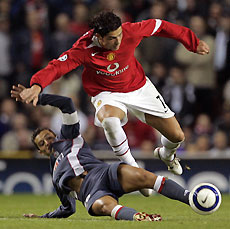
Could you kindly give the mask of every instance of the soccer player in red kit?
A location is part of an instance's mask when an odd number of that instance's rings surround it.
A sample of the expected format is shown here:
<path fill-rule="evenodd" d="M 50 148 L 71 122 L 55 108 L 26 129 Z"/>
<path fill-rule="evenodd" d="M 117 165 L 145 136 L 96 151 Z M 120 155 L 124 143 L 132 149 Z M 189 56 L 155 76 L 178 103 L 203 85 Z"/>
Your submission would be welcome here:
<path fill-rule="evenodd" d="M 62 76 L 81 65 L 85 66 L 82 76 L 83 86 L 85 90 L 92 98 L 91 100 L 96 109 L 95 116 L 95 124 L 104 128 L 105 135 L 115 154 L 123 161 L 134 166 L 138 166 L 131 154 L 126 135 L 122 127 L 127 121 L 127 111 L 133 113 L 136 117 L 159 131 L 162 135 L 161 139 L 162 147 L 155 149 L 153 154 L 155 158 L 159 158 L 168 166 L 168 170 L 178 175 L 182 174 L 182 168 L 176 155 L 176 150 L 184 139 L 184 134 L 172 111 L 165 103 L 162 97 L 155 87 L 145 75 L 142 67 L 135 57 L 134 54 L 135 49 L 144 37 L 157 36 L 171 38 L 180 42 L 190 51 L 202 55 L 209 54 L 209 46 L 203 41 L 199 40 L 193 32 L 188 28 L 157 19 L 151 19 L 135 23 L 125 23 L 121 24 L 121 19 L 112 12 L 102 12 L 93 18 L 91 25 L 92 29 L 85 34 L 75 43 L 71 49 L 61 54 L 59 58 L 49 62 L 48 66 L 33 75 L 30 83 L 32 88 L 24 90 L 21 94 L 22 99 L 28 103 L 32 101 L 35 107 L 38 100 L 39 93 L 47 86 Z"/>

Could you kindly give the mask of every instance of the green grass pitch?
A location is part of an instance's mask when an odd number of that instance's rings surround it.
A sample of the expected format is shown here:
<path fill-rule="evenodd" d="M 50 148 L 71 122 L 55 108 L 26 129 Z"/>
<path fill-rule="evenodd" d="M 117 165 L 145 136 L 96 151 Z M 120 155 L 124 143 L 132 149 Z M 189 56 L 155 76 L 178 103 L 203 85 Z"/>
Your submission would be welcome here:
<path fill-rule="evenodd" d="M 139 211 L 144 211 L 148 213 L 157 213 L 161 214 L 163 218 L 163 222 L 140 222 L 120 221 L 116 221 L 108 217 L 93 217 L 89 216 L 82 204 L 77 200 L 77 210 L 75 214 L 66 219 L 29 219 L 22 216 L 25 213 L 44 214 L 57 208 L 60 203 L 56 195 L 46 196 L 40 196 L 25 194 L 8 196 L 0 195 L 0 229 L 54 229 L 70 229 L 74 228 L 85 229 L 108 229 L 137 228 L 186 229 L 199 229 L 197 228 L 206 229 L 214 228 L 217 229 L 223 228 L 224 229 L 230 228 L 230 195 L 222 195 L 222 203 L 218 211 L 211 215 L 203 216 L 197 214 L 184 204 L 171 200 L 159 195 L 154 196 L 147 198 L 140 195 L 125 195 L 120 200 L 120 204 L 134 208 Z"/>

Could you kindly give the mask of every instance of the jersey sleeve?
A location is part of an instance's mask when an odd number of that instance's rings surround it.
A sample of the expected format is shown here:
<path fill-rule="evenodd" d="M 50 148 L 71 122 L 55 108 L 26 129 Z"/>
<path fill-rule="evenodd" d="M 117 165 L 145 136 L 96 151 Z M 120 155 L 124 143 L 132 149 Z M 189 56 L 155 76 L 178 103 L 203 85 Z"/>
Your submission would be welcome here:
<path fill-rule="evenodd" d="M 142 38 L 153 36 L 157 36 L 175 39 L 176 40 L 182 43 L 189 51 L 196 52 L 198 44 L 199 44 L 199 40 L 196 36 L 193 31 L 186 27 L 174 24 L 163 20 L 157 19 L 148 19 L 150 20 L 145 20 L 140 22 L 127 24 L 128 28 L 129 27 L 130 31 L 135 31 L 135 36 L 138 36 Z"/>
<path fill-rule="evenodd" d="M 144 37 L 148 37 L 152 36 L 154 31 L 159 28 L 159 24 L 157 20 L 153 19 L 148 19 L 150 20 L 144 20 L 140 22 L 133 23 L 129 23 L 129 22 L 124 24 L 124 25 L 129 31 L 129 32 L 133 34 L 133 32 L 135 33 L 134 36 L 144 38 Z"/>
<path fill-rule="evenodd" d="M 60 200 L 62 204 L 55 210 L 51 212 L 49 212 L 41 216 L 41 218 L 66 218 L 70 216 L 75 213 L 76 209 L 76 200 L 72 197 L 69 195 L 62 193 L 54 184 L 55 189 Z"/>
<path fill-rule="evenodd" d="M 152 34 L 152 36 L 157 36 L 175 39 L 184 45 L 186 49 L 192 52 L 196 52 L 197 51 L 197 47 L 199 43 L 199 40 L 195 34 L 192 30 L 186 27 L 171 23 L 163 20 L 155 19 L 158 26 L 156 26 Z"/>
<path fill-rule="evenodd" d="M 72 48 L 65 52 L 60 55 L 58 59 L 55 59 L 49 62 L 47 66 L 33 75 L 30 82 L 30 86 L 31 86 L 35 84 L 41 85 L 42 89 L 49 85 L 54 81 L 58 79 L 62 76 L 74 69 L 83 64 L 84 60 L 84 51 L 80 44 L 79 43 L 81 42 L 77 42 Z"/>
<path fill-rule="evenodd" d="M 61 129 L 61 138 L 68 139 L 73 139 L 77 137 L 80 133 L 79 131 L 80 127 L 78 115 L 76 110 L 75 109 L 72 99 L 68 97 L 56 95 L 48 94 L 41 94 L 40 96 L 39 94 L 39 99 L 38 104 L 43 105 L 48 105 L 56 107 L 60 109 L 62 113 L 62 117 L 63 121 Z"/>

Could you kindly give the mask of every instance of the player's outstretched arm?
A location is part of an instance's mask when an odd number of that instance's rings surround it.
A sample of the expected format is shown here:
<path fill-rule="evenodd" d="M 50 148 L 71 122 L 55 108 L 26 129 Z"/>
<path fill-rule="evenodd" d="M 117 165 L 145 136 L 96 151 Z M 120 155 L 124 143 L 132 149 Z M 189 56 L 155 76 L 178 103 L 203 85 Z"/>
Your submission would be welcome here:
<path fill-rule="evenodd" d="M 158 30 L 154 33 L 154 36 L 158 36 L 170 38 L 174 39 L 182 43 L 186 48 L 186 49 L 190 51 L 201 55 L 205 55 L 209 53 L 209 46 L 203 40 L 199 40 L 198 38 L 192 30 L 186 27 L 171 23 L 163 20 L 158 20 L 157 18 L 159 25 L 160 25 Z"/>
<path fill-rule="evenodd" d="M 56 95 L 48 94 L 40 94 L 40 96 L 38 92 L 37 100 L 35 105 L 39 104 L 44 106 L 47 105 L 53 106 L 60 109 L 62 113 L 63 117 L 63 124 L 61 129 L 62 137 L 67 139 L 68 138 L 72 139 L 73 138 L 77 137 L 79 134 L 79 120 L 77 112 L 75 109 L 72 99 L 68 97 Z M 13 85 L 11 92 L 11 97 L 16 99 L 14 100 L 19 101 L 26 103 L 28 102 L 26 100 L 22 98 L 22 94 L 26 93 L 30 88 L 26 88 L 22 85 L 18 84 L 18 86 Z"/>
<path fill-rule="evenodd" d="M 41 89 L 38 85 L 34 85 L 30 88 L 27 88 L 20 84 L 18 84 L 18 86 L 13 85 L 11 92 L 11 97 L 16 99 L 14 100 L 19 101 L 29 104 L 27 103 L 33 102 L 33 105 L 38 105 L 36 104 L 43 105 L 48 105 L 53 106 L 58 108 L 64 113 L 66 113 L 71 114 L 75 112 L 75 108 L 72 99 L 68 97 L 56 95 L 48 94 L 43 94 L 39 95 L 41 90 Z M 33 98 L 32 100 L 30 99 Z"/>
<path fill-rule="evenodd" d="M 74 104 L 71 98 L 63 96 L 51 94 L 41 94 L 39 97 L 39 104 L 45 106 L 45 105 L 49 105 L 60 109 L 62 113 L 68 114 L 72 114 L 72 113 L 76 112 Z"/>
<path fill-rule="evenodd" d="M 63 120 L 63 124 L 61 128 L 61 138 L 69 139 L 73 139 L 77 137 L 80 133 L 79 132 L 79 119 L 76 109 L 75 111 L 75 107 L 71 98 L 63 96 L 48 94 L 41 94 L 39 97 L 39 104 L 42 105 L 48 105 L 56 107 L 60 109 L 62 113 Z"/>

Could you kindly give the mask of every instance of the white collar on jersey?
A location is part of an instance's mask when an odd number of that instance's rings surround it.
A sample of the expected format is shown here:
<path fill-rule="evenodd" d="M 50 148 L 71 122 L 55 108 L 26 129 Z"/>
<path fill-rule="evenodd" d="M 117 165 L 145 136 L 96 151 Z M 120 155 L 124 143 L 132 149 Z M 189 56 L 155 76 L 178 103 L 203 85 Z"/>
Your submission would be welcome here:
<path fill-rule="evenodd" d="M 99 44 L 98 38 L 94 35 L 92 38 L 92 43 L 86 48 L 90 48 L 94 46 L 101 47 L 100 42 Z"/>

